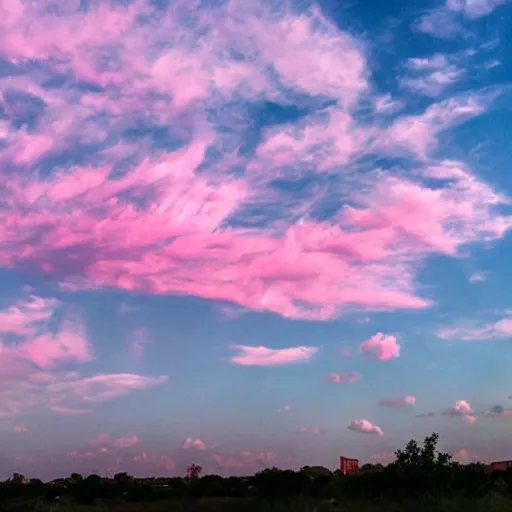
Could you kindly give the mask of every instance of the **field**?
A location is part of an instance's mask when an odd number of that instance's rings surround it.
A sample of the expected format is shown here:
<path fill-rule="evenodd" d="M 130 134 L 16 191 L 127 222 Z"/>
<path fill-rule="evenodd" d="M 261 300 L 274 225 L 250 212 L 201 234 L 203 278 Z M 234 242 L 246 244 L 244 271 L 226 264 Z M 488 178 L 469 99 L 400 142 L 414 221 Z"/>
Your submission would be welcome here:
<path fill-rule="evenodd" d="M 512 499 L 496 493 L 492 493 L 479 500 L 461 497 L 453 498 L 426 498 L 404 501 L 400 503 L 380 500 L 365 500 L 343 501 L 337 504 L 323 503 L 316 503 L 306 500 L 264 502 L 245 498 L 238 499 L 234 498 L 182 500 L 167 500 L 147 502 L 127 503 L 98 503 L 94 505 L 80 505 L 66 502 L 50 504 L 40 500 L 15 500 L 3 504 L 0 508 L 0 512 L 260 512 L 333 512 L 337 511 L 350 512 L 506 512 L 512 512 Z"/>

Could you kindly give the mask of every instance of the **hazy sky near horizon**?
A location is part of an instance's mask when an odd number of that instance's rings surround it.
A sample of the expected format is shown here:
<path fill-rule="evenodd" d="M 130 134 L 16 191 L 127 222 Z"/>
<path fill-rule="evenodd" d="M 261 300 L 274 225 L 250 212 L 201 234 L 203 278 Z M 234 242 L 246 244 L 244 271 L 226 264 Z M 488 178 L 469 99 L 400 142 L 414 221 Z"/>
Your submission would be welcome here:
<path fill-rule="evenodd" d="M 440 432 L 441 446 L 464 461 L 511 457 L 512 271 L 512 88 L 512 3 L 506 0 L 368 1 L 181 0 L 0 0 L 0 463 L 2 480 L 14 471 L 47 479 L 77 473 L 128 471 L 134 475 L 183 474 L 187 463 L 200 463 L 206 473 L 248 474 L 268 466 L 338 465 L 339 455 L 384 463 L 411 438 Z"/>

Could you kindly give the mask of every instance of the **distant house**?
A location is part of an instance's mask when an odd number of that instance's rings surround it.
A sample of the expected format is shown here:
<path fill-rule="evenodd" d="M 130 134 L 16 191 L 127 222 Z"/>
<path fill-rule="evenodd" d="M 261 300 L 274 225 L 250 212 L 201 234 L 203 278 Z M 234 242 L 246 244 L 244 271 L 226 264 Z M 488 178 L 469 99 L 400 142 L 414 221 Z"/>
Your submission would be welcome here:
<path fill-rule="evenodd" d="M 512 468 L 512 460 L 504 460 L 506 461 L 501 461 L 491 462 L 490 464 L 486 465 L 485 470 L 486 473 L 491 473 L 497 471 L 505 471 L 510 468 Z"/>
<path fill-rule="evenodd" d="M 359 469 L 359 460 L 357 459 L 349 458 L 341 456 L 340 459 L 340 469 L 341 471 L 344 475 L 357 473 Z"/>

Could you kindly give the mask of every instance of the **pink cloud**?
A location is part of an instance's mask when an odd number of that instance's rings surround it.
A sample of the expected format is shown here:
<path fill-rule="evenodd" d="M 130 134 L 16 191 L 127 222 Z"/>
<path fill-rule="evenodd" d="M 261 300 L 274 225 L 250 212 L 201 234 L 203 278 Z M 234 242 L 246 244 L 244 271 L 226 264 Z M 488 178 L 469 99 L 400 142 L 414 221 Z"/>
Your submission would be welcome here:
<path fill-rule="evenodd" d="M 176 463 L 170 455 L 161 451 L 157 453 L 131 445 L 128 449 L 115 450 L 112 445 L 107 446 L 86 447 L 82 449 L 75 449 L 63 454 L 58 453 L 50 457 L 53 467 L 65 468 L 66 473 L 75 472 L 86 474 L 93 469 L 96 474 L 109 477 L 118 472 L 127 472 L 136 477 L 146 477 L 153 474 L 170 477 L 176 468 Z M 36 472 L 41 469 L 32 461 L 32 468 Z"/>
<path fill-rule="evenodd" d="M 109 444 L 110 442 L 110 435 L 107 433 L 98 433 L 96 436 L 88 441 L 88 444 L 94 446 Z"/>
<path fill-rule="evenodd" d="M 443 414 L 450 416 L 460 417 L 463 421 L 469 424 L 475 423 L 478 419 L 472 414 L 472 408 L 470 404 L 465 400 L 458 400 L 452 407 L 443 411 Z"/>
<path fill-rule="evenodd" d="M 318 435 L 322 433 L 322 429 L 320 427 L 316 426 L 310 428 L 306 427 L 302 427 L 299 429 L 299 433 L 307 433 L 315 435 Z"/>
<path fill-rule="evenodd" d="M 365 419 L 358 419 L 360 420 L 355 420 L 350 423 L 347 428 L 350 430 L 360 433 L 369 434 L 373 434 L 381 436 L 384 435 L 383 430 L 379 427 L 373 424 L 369 421 Z"/>
<path fill-rule="evenodd" d="M 23 365 L 22 360 L 30 361 L 43 370 L 49 369 L 64 362 L 84 363 L 93 359 L 92 349 L 85 337 L 83 327 L 78 319 L 65 319 L 55 333 L 49 332 L 49 322 L 60 307 L 60 303 L 54 299 L 31 296 L 28 301 L 20 302 L 0 312 L 0 333 L 15 334 L 23 338 L 23 342 L 12 346 L 5 346 L 3 351 L 4 357 Z M 3 371 L 0 366 L 0 377 Z"/>
<path fill-rule="evenodd" d="M 93 359 L 92 344 L 86 339 L 84 325 L 77 315 L 64 317 L 60 324 L 55 321 L 54 314 L 61 304 L 52 299 L 44 299 L 33 296 L 28 301 L 19 303 L 0 312 L 0 316 L 5 321 L 0 324 L 3 332 L 17 334 L 18 341 L 1 344 L 0 371 L 0 417 L 11 417 L 42 405 L 59 414 L 76 415 L 90 413 L 94 404 L 112 400 L 138 390 L 148 389 L 166 382 L 167 376 L 149 377 L 132 374 L 98 374 L 90 376 L 83 376 L 77 371 L 63 371 L 62 366 L 72 364 L 79 365 Z"/>
<path fill-rule="evenodd" d="M 376 359 L 382 361 L 398 358 L 400 355 L 400 347 L 395 336 L 390 335 L 386 335 L 382 333 L 378 333 L 367 340 L 360 345 L 360 352 L 365 356 L 371 359 Z"/>
<path fill-rule="evenodd" d="M 246 366 L 275 366 L 291 364 L 311 360 L 315 355 L 318 349 L 317 347 L 305 347 L 301 346 L 282 349 L 272 349 L 262 346 L 254 346 L 232 345 L 231 348 L 239 351 L 240 355 L 231 357 L 231 363 Z"/>
<path fill-rule="evenodd" d="M 32 296 L 26 301 L 21 301 L 10 307 L 0 312 L 0 333 L 5 334 L 14 334 L 22 336 L 35 334 L 39 325 L 50 320 L 60 303 L 54 299 Z"/>
<path fill-rule="evenodd" d="M 361 373 L 353 371 L 355 372 L 352 372 L 332 373 L 325 378 L 331 382 L 337 384 L 345 382 L 353 383 L 361 379 Z"/>
<path fill-rule="evenodd" d="M 255 452 L 245 451 L 241 451 L 229 456 L 227 456 L 215 453 L 213 457 L 216 464 L 219 469 L 228 470 L 247 469 L 251 469 L 256 466 L 263 467 L 273 466 L 277 459 L 278 458 L 276 453 L 268 451 Z"/>
<path fill-rule="evenodd" d="M 415 396 L 408 395 L 406 396 L 397 398 L 393 398 L 383 399 L 378 402 L 379 405 L 392 408 L 405 407 L 414 406 L 417 400 Z"/>
<path fill-rule="evenodd" d="M 384 145 L 389 145 L 389 149 L 395 151 L 400 147 L 404 150 L 412 152 L 424 160 L 437 147 L 437 138 L 439 133 L 485 112 L 489 103 L 494 98 L 487 96 L 468 95 L 448 99 L 431 105 L 421 115 L 404 116 L 396 119 L 388 130 L 378 136 L 375 143 L 379 149 L 385 150 Z"/>
<path fill-rule="evenodd" d="M 73 408 L 65 407 L 57 405 L 50 405 L 49 408 L 52 411 L 56 413 L 65 415 L 74 416 L 92 413 L 92 409 L 80 408 Z"/>
<path fill-rule="evenodd" d="M 183 448 L 186 449 L 194 448 L 198 450 L 206 450 L 206 444 L 200 439 L 196 439 L 189 437 L 187 437 L 184 442 L 183 444 Z"/>
<path fill-rule="evenodd" d="M 132 447 L 138 444 L 139 440 L 137 436 L 133 435 L 129 436 L 127 436 L 118 438 L 113 441 L 113 445 L 114 449 L 120 450 Z"/>
<path fill-rule="evenodd" d="M 27 433 L 28 431 L 28 429 L 26 425 L 24 424 L 17 424 L 13 426 L 13 431 L 16 433 L 21 433 L 19 434 Z"/>
<path fill-rule="evenodd" d="M 84 336 L 83 329 L 81 326 L 66 321 L 61 329 L 56 335 L 45 333 L 33 338 L 24 344 L 22 352 L 25 357 L 42 369 L 49 369 L 61 363 L 66 362 L 84 363 L 93 360 L 92 349 Z"/>
<path fill-rule="evenodd" d="M 464 244 L 501 238 L 512 223 L 495 209 L 501 205 L 467 169 L 465 177 L 441 179 L 433 187 L 425 169 L 442 131 L 486 111 L 492 102 L 488 95 L 461 96 L 430 105 L 423 113 L 407 116 L 397 115 L 397 103 L 387 95 L 371 89 L 370 71 L 363 44 L 316 9 L 299 12 L 255 3 L 223 2 L 221 6 L 194 11 L 195 26 L 182 23 L 183 13 L 195 8 L 192 4 L 156 11 L 150 3 L 139 0 L 126 6 L 94 2 L 88 9 L 77 9 L 75 3 L 55 10 L 45 2 L 12 2 L 2 11 L 0 55 L 15 66 L 27 61 L 44 63 L 46 71 L 98 86 L 94 93 L 44 85 L 42 74 L 0 78 L 0 92 L 14 87 L 40 98 L 46 106 L 30 135 L 10 121 L 0 127 L 6 147 L 0 151 L 1 168 L 23 167 L 23 173 L 0 172 L 6 196 L 0 215 L 0 266 L 16 269 L 32 269 L 58 281 L 64 290 L 111 288 L 155 294 L 191 295 L 232 304 L 245 310 L 268 311 L 290 318 L 325 320 L 341 315 L 346 308 L 379 309 L 418 309 L 428 307 L 432 301 L 417 294 L 416 271 L 426 256 L 438 253 L 455 256 Z M 266 128 L 252 158 L 238 156 L 242 136 L 252 122 L 239 104 L 244 100 L 286 102 L 296 93 L 333 98 L 335 104 L 298 122 Z M 351 187 L 340 186 L 339 200 L 345 205 L 334 218 L 319 222 L 311 214 L 322 195 L 303 201 L 286 201 L 267 184 L 291 171 L 298 179 L 306 170 L 339 175 L 340 164 L 349 170 Z M 92 163 L 59 168 L 44 178 L 32 171 L 54 152 L 68 152 L 79 143 L 106 146 L 121 138 L 124 128 L 143 116 L 149 125 L 172 126 L 187 145 L 177 150 L 152 150 L 147 137 L 121 141 L 90 156 Z M 418 172 L 397 172 L 392 179 L 380 170 L 359 174 L 350 167 L 356 157 L 371 153 L 422 159 Z M 364 98 L 379 114 L 379 122 L 361 124 L 351 108 Z M 220 130 L 210 113 L 231 115 L 225 126 L 238 123 L 233 131 Z M 135 160 L 125 174 L 113 177 L 120 161 Z M 248 209 L 263 211 L 255 229 L 241 226 L 255 225 Z M 280 206 L 283 214 L 273 218 L 269 204 Z M 210 163 L 211 150 L 219 154 L 219 162 Z M 244 173 L 231 172 L 243 167 Z"/>

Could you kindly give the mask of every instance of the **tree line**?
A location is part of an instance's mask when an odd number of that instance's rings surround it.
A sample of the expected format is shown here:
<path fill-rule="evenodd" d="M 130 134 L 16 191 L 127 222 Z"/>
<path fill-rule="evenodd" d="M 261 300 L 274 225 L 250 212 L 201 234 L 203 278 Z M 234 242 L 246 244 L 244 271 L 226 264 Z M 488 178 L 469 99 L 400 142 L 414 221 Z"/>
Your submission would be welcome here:
<path fill-rule="evenodd" d="M 79 503 L 90 503 L 96 500 L 121 499 L 128 501 L 146 501 L 171 498 L 182 499 L 228 497 L 252 497 L 267 500 L 289 499 L 303 496 L 313 500 L 333 498 L 370 499 L 378 498 L 396 500 L 429 496 L 452 496 L 458 493 L 479 498 L 491 492 L 512 493 L 512 470 L 488 473 L 482 463 L 460 464 L 454 461 L 451 454 L 440 452 L 437 448 L 439 436 L 434 433 L 425 438 L 422 444 L 410 439 L 404 449 L 395 451 L 395 461 L 385 466 L 366 464 L 357 474 L 343 475 L 339 470 L 334 472 L 319 466 L 306 466 L 297 471 L 274 468 L 266 469 L 248 477 L 223 477 L 216 475 L 201 475 L 203 468 L 194 464 L 188 467 L 186 476 L 137 479 L 126 473 L 118 473 L 111 479 L 92 474 L 84 478 L 75 472 L 68 478 L 45 483 L 37 479 L 26 480 L 23 475 L 16 473 L 8 480 L 0 484 L 0 502 L 17 497 L 44 497 L 49 501 L 57 500 L 66 495 Z"/>

